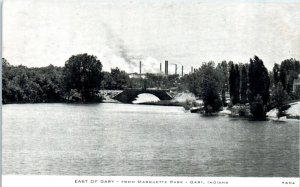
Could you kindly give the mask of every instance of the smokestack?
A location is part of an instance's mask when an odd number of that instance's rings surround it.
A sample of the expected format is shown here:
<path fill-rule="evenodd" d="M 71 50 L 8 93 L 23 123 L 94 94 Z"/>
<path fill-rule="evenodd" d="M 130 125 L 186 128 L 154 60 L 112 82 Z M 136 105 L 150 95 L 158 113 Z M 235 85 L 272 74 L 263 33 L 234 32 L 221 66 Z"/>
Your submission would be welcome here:
<path fill-rule="evenodd" d="M 193 73 L 193 67 L 191 67 L 191 73 Z"/>
<path fill-rule="evenodd" d="M 168 62 L 169 61 L 165 60 L 165 74 L 168 75 Z"/>
<path fill-rule="evenodd" d="M 141 75 L 142 62 L 140 60 L 139 67 L 139 74 Z"/>
<path fill-rule="evenodd" d="M 175 64 L 175 75 L 177 75 L 177 64 Z"/>
<path fill-rule="evenodd" d="M 160 74 L 162 71 L 162 63 L 160 63 Z"/>
<path fill-rule="evenodd" d="M 182 65 L 182 77 L 183 75 L 183 69 L 184 69 Z"/>

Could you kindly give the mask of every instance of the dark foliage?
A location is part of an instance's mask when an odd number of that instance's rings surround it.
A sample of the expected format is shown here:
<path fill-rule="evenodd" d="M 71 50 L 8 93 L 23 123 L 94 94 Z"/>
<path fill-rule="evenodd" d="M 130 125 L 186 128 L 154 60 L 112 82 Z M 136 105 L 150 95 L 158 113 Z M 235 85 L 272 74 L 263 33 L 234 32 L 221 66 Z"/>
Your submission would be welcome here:
<path fill-rule="evenodd" d="M 105 71 L 103 75 L 102 87 L 103 89 L 112 90 L 122 90 L 127 87 L 129 82 L 129 78 L 128 74 L 124 71 L 122 71 L 118 68 L 114 68 L 113 70 L 112 68 L 110 73 L 106 72 Z"/>
<path fill-rule="evenodd" d="M 293 83 L 295 79 L 297 79 L 298 76 L 300 72 L 300 65 L 299 61 L 298 61 L 294 59 L 287 59 L 281 62 L 280 71 L 280 77 L 282 85 L 289 95 L 291 96 L 292 94 Z"/>
<path fill-rule="evenodd" d="M 276 63 L 275 62 L 273 69 L 273 77 L 274 85 L 277 86 L 280 81 L 280 66 Z"/>
<path fill-rule="evenodd" d="M 266 116 L 266 112 L 267 112 L 265 109 L 270 97 L 269 89 L 270 85 L 270 80 L 267 69 L 265 67 L 262 60 L 260 59 L 256 56 L 253 57 L 255 58 L 251 59 L 250 58 L 249 74 L 248 72 L 249 78 L 249 87 L 248 98 L 250 105 L 251 112 L 254 118 L 262 118 Z"/>
<path fill-rule="evenodd" d="M 267 108 L 263 101 L 262 97 L 258 94 L 257 95 L 251 102 L 250 105 L 250 110 L 253 116 L 253 118 L 258 120 L 265 119 L 267 111 Z"/>
<path fill-rule="evenodd" d="M 248 82 L 248 78 L 247 73 L 246 66 L 242 66 L 241 77 L 241 87 L 240 91 L 241 97 L 241 102 L 242 104 L 246 104 L 247 102 L 247 96 Z"/>
<path fill-rule="evenodd" d="M 203 63 L 201 67 L 197 72 L 199 78 L 199 82 L 198 82 L 200 90 L 201 90 L 200 94 L 202 94 L 200 96 L 203 100 L 204 105 L 204 109 L 206 113 L 210 113 L 214 112 L 219 111 L 222 106 L 222 102 L 220 97 L 222 74 L 214 68 L 214 64 L 213 62 L 209 62 L 207 63 Z"/>
<path fill-rule="evenodd" d="M 289 95 L 288 94 L 284 89 L 280 82 L 278 84 L 272 91 L 270 104 L 272 107 L 273 108 L 277 108 L 279 113 L 278 117 L 281 116 L 283 116 L 279 114 L 285 113 L 284 112 L 284 110 L 287 110 L 282 106 L 284 106 L 288 103 L 289 99 Z"/>
<path fill-rule="evenodd" d="M 86 54 L 80 54 L 71 56 L 66 62 L 63 70 L 64 80 L 64 84 L 67 92 L 70 94 L 71 90 L 75 90 L 81 94 L 81 100 L 84 102 L 89 102 L 93 101 L 97 98 L 96 95 L 101 86 L 101 82 L 103 78 L 102 69 L 102 65 L 100 61 L 96 56 L 90 55 Z"/>
<path fill-rule="evenodd" d="M 174 75 L 176 74 L 166 76 L 161 74 L 153 74 L 147 73 L 146 76 L 147 84 L 147 88 L 154 88 L 169 89 L 173 87 L 177 87 L 179 84 L 179 76 L 178 74 Z"/>
<path fill-rule="evenodd" d="M 229 82 L 230 88 L 230 95 L 231 101 L 233 105 L 239 103 L 240 101 L 240 77 L 239 66 L 236 64 L 235 66 L 232 62 L 230 70 Z"/>
<path fill-rule="evenodd" d="M 230 67 L 229 79 L 229 83 L 230 87 L 229 87 L 230 89 L 229 90 L 230 98 L 233 98 L 234 97 L 235 83 L 235 79 L 236 79 L 235 75 L 236 77 L 235 70 L 233 62 Z"/>
<path fill-rule="evenodd" d="M 21 65 L 17 66 L 13 66 L 8 63 L 4 58 L 2 64 L 2 71 L 3 69 L 2 78 L 2 103 L 30 103 L 53 102 L 59 102 L 63 100 L 62 70 L 62 67 L 57 67 L 50 65 L 46 67 L 38 68 L 28 68 Z"/>
<path fill-rule="evenodd" d="M 222 76 L 222 84 L 221 82 L 222 86 L 221 91 L 222 102 L 223 106 L 226 106 L 227 105 L 226 100 L 226 92 L 228 92 L 229 88 L 228 89 L 229 82 L 228 84 L 229 74 L 228 69 L 228 65 L 226 61 L 223 61 L 217 65 L 217 70 L 219 70 Z"/>
<path fill-rule="evenodd" d="M 17 66 L 12 66 L 4 58 L 2 65 L 3 70 L 2 79 L 2 103 L 29 103 L 52 102 L 98 102 L 101 98 L 98 94 L 99 89 L 120 90 L 127 88 L 147 88 L 168 89 L 180 91 L 189 91 L 195 94 L 195 96 L 203 100 L 204 106 L 204 110 L 207 114 L 218 111 L 222 105 L 226 106 L 226 95 L 228 91 L 233 105 L 240 103 L 245 104 L 249 102 L 252 115 L 255 119 L 261 119 L 265 118 L 267 110 L 275 107 L 280 110 L 291 100 L 300 98 L 300 89 L 292 91 L 294 81 L 300 72 L 300 66 L 299 61 L 292 59 L 285 60 L 280 64 L 275 64 L 272 71 L 268 73 L 261 59 L 256 56 L 250 60 L 250 64 L 235 64 L 231 61 L 227 62 L 223 61 L 215 67 L 213 62 L 203 63 L 203 65 L 192 73 L 181 77 L 177 75 L 147 74 L 142 77 L 137 74 L 131 77 L 125 72 L 117 68 L 111 69 L 111 72 L 102 72 L 102 64 L 95 56 L 86 54 L 79 54 L 69 58 L 64 67 L 57 67 L 50 65 L 46 67 L 34 68 L 29 68 L 21 65 Z M 270 89 L 271 91 L 271 100 L 270 97 Z"/>
<path fill-rule="evenodd" d="M 240 74 L 239 67 L 236 63 L 235 67 L 235 71 L 236 77 L 235 83 L 234 98 L 235 102 L 233 103 L 239 103 L 240 101 Z"/>

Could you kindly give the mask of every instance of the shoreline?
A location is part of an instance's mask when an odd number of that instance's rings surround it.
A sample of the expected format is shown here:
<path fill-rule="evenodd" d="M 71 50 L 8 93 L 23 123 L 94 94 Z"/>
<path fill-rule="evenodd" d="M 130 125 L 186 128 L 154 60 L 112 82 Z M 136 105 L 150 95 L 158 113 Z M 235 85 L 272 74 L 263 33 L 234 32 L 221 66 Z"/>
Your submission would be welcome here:
<path fill-rule="evenodd" d="M 143 105 L 162 106 L 169 107 L 167 106 L 174 107 L 182 107 L 185 111 L 190 113 L 199 114 L 202 116 L 207 117 L 222 116 L 226 116 L 233 119 L 245 119 L 253 121 L 266 121 L 270 120 L 279 122 L 294 121 L 300 121 L 300 117 L 299 115 L 295 115 L 289 114 L 278 119 L 278 118 L 271 115 L 266 115 L 268 116 L 264 119 L 252 119 L 251 117 L 241 116 L 236 115 L 232 114 L 230 110 L 229 111 L 227 107 L 219 111 L 211 114 L 204 114 L 200 112 L 191 112 L 192 107 L 186 109 L 184 105 L 185 104 L 184 102 L 174 101 L 173 102 L 168 100 L 168 101 L 151 102 L 135 103 L 122 103 L 116 100 L 111 99 L 109 100 L 104 100 L 100 102 L 49 102 L 29 103 L 2 103 L 2 106 L 9 105 L 13 105 L 40 104 L 78 104 L 83 105 L 94 104 L 109 103 L 114 104 Z"/>

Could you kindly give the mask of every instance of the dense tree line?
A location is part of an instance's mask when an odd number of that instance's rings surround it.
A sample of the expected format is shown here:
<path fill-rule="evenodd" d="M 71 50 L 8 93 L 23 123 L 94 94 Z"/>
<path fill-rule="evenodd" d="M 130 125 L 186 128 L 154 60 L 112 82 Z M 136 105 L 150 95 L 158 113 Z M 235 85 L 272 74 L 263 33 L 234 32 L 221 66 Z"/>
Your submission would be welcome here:
<path fill-rule="evenodd" d="M 250 59 L 249 63 L 243 63 L 236 64 L 230 60 L 229 62 L 223 61 L 215 66 L 214 62 L 202 63 L 201 67 L 197 69 L 192 73 L 179 78 L 180 75 L 146 74 L 144 79 L 138 76 L 130 77 L 126 72 L 114 67 L 110 72 L 103 72 L 101 63 L 96 56 L 85 54 L 79 54 L 70 57 L 66 62 L 64 67 L 57 67 L 50 65 L 46 67 L 34 68 L 29 68 L 21 65 L 17 66 L 13 66 L 8 63 L 6 59 L 3 59 L 2 68 L 3 72 L 2 77 L 2 103 L 29 103 L 52 102 L 97 102 L 101 101 L 101 97 L 98 93 L 99 89 L 116 90 L 121 90 L 127 88 L 140 88 L 144 89 L 148 88 L 169 89 L 174 88 L 180 91 L 188 90 L 203 100 L 205 113 L 217 112 L 223 106 L 229 104 L 232 106 L 237 104 L 248 105 L 254 118 L 265 118 L 268 110 L 275 107 L 279 109 L 280 113 L 283 113 L 286 104 L 291 100 L 300 98 L 300 90 L 293 90 L 293 81 L 297 79 L 300 72 L 300 62 L 294 59 L 289 59 L 285 60 L 279 64 L 274 64 L 272 71 L 268 72 L 262 60 L 256 56 Z"/>
<path fill-rule="evenodd" d="M 226 100 L 226 93 L 229 93 L 230 102 L 231 106 L 236 104 L 249 106 L 252 116 L 256 119 L 264 119 L 268 110 L 275 107 L 279 109 L 280 112 L 286 108 L 285 106 L 289 100 L 295 99 L 299 99 L 300 95 L 300 91 L 293 91 L 293 82 L 298 76 L 300 72 L 299 60 L 291 59 L 284 60 L 281 64 L 275 64 L 272 72 L 268 72 L 267 68 L 264 65 L 263 61 L 256 56 L 247 63 L 241 64 L 243 63 L 236 64 L 231 61 L 228 62 L 224 61 L 220 63 L 215 67 L 213 62 L 203 63 L 201 67 L 193 73 L 185 76 L 182 79 L 190 91 L 203 100 L 204 104 L 204 108 L 206 112 L 214 112 L 219 110 L 221 106 L 225 106 L 229 103 Z M 220 105 L 220 96 L 222 101 Z M 210 68 L 208 72 L 207 66 Z"/>
<path fill-rule="evenodd" d="M 271 96 L 269 106 L 270 108 L 274 108 L 274 107 L 278 109 L 278 117 L 280 117 L 284 115 L 286 108 L 287 110 L 287 106 L 286 104 L 291 100 L 293 100 L 300 99 L 300 89 L 293 90 L 293 84 L 294 80 L 298 78 L 298 76 L 300 73 L 300 62 L 294 59 L 285 59 L 280 65 L 278 64 L 274 64 L 273 70 L 269 73 L 273 76 L 271 76 Z"/>
<path fill-rule="evenodd" d="M 292 96 L 292 92 L 293 84 L 294 79 L 297 79 L 300 72 L 300 62 L 294 59 L 288 59 L 286 60 L 285 60 L 281 63 L 280 68 L 279 75 L 281 83 L 283 87 L 287 92 L 290 96 Z"/>
<path fill-rule="evenodd" d="M 145 77 L 146 85 L 147 88 L 152 88 L 165 89 L 169 89 L 174 87 L 178 87 L 179 85 L 179 75 L 177 74 L 170 75 L 166 76 L 161 74 L 153 74 L 147 73 Z"/>
<path fill-rule="evenodd" d="M 63 99 L 62 97 L 63 93 L 62 76 L 62 68 L 51 65 L 46 67 L 38 68 L 28 68 L 21 65 L 17 66 L 13 66 L 8 63 L 4 58 L 2 64 L 2 103 L 26 103 L 49 102 L 59 102 Z"/>
<path fill-rule="evenodd" d="M 57 67 L 50 65 L 46 67 L 34 68 L 29 68 L 21 65 L 17 66 L 13 66 L 8 63 L 6 59 L 2 59 L 2 103 L 27 103 L 60 102 L 71 102 L 78 101 L 82 102 L 99 101 L 102 99 L 96 94 L 101 85 L 100 84 L 102 80 L 102 64 L 95 56 L 86 54 L 79 54 L 71 57 L 67 60 L 64 67 Z"/>
<path fill-rule="evenodd" d="M 65 63 L 64 67 L 57 67 L 50 65 L 46 67 L 34 68 L 30 68 L 21 65 L 17 66 L 12 66 L 4 58 L 2 64 L 3 72 L 2 76 L 3 80 L 3 87 L 2 91 L 3 95 L 2 100 L 3 103 L 33 103 L 66 102 L 97 102 L 101 101 L 101 97 L 98 93 L 99 89 L 114 90 L 121 90 L 127 88 L 156 88 L 165 89 L 179 86 L 179 75 L 172 75 L 166 76 L 159 74 L 146 74 L 146 78 L 135 77 L 129 78 L 128 74 L 118 68 L 112 68 L 110 72 L 106 72 L 102 71 L 102 65 L 96 56 L 85 54 L 72 55 Z"/>

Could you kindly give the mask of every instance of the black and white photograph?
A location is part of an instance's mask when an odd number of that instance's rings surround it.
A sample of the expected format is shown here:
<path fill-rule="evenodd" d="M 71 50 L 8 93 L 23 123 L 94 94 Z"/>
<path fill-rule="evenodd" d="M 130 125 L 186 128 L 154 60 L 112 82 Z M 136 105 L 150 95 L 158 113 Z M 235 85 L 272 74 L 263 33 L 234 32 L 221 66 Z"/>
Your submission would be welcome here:
<path fill-rule="evenodd" d="M 29 177 L 66 177 L 69 186 L 90 185 L 95 186 L 117 184 L 121 186 L 129 183 L 156 186 L 165 184 L 179 186 L 195 184 L 199 186 L 231 186 L 231 178 L 241 179 L 258 178 L 280 179 L 274 185 L 295 187 L 299 185 L 300 74 L 300 0 L 295 0 L 99 0 L 4 0 L 2 5 L 2 186 L 10 187 Z M 84 178 L 94 176 L 104 180 L 88 180 Z M 36 180 L 28 181 L 25 186 L 33 186 Z M 135 177 L 147 177 L 138 181 Z M 256 186 L 268 186 L 267 182 Z M 159 182 L 155 177 L 162 177 Z M 247 182 L 238 185 L 246 186 Z"/>

